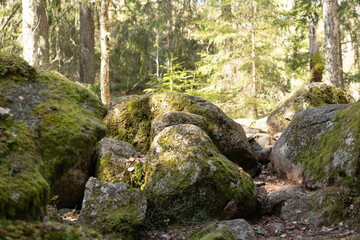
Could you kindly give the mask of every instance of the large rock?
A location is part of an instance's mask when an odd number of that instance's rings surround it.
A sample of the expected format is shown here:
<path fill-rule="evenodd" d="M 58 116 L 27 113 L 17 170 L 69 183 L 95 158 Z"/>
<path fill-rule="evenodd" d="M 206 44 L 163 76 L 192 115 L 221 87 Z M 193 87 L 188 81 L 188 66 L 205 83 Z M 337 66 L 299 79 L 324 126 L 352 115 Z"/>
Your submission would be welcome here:
<path fill-rule="evenodd" d="M 98 146 L 98 160 L 96 172 L 96 175 L 99 180 L 115 183 L 113 182 L 124 182 L 130 185 L 135 187 L 140 186 L 143 179 L 142 171 L 142 167 L 145 157 L 137 151 L 131 144 L 121 141 L 104 137 L 99 143 Z"/>
<path fill-rule="evenodd" d="M 222 155 L 205 132 L 195 125 L 186 124 L 182 124 L 164 128 L 153 140 L 147 159 L 145 171 L 145 186 L 144 190 L 148 198 L 149 208 L 148 214 L 152 217 L 153 221 L 161 221 L 166 219 L 170 222 L 185 222 L 196 219 L 200 220 L 205 220 L 209 218 L 223 218 L 230 219 L 247 215 L 253 211 L 256 203 L 255 190 L 251 177 L 235 164 Z"/>
<path fill-rule="evenodd" d="M 71 207 L 81 202 L 91 160 L 91 155 L 96 143 L 105 133 L 105 127 L 102 122 L 102 117 L 106 114 L 106 110 L 97 97 L 87 90 L 68 80 L 56 74 L 42 72 L 38 73 L 22 59 L 0 56 L 0 178 L 0 218 L 39 218 L 43 215 L 51 193 L 50 188 L 54 187 L 53 195 L 59 195 L 59 205 L 66 201 L 68 196 L 72 198 Z M 79 181 L 67 181 L 64 177 L 69 169 L 81 169 L 83 174 Z M 68 191 L 69 186 L 75 187 L 74 192 Z"/>
<path fill-rule="evenodd" d="M 308 84 L 305 84 L 297 88 L 287 97 L 282 101 L 270 115 L 267 120 L 268 128 L 268 132 L 271 134 L 275 134 L 278 132 L 283 132 L 295 115 L 297 113 L 305 109 L 322 106 L 330 104 L 345 104 L 350 103 L 354 101 L 352 97 L 339 89 L 324 83 L 312 83 Z"/>
<path fill-rule="evenodd" d="M 79 222 L 95 229 L 105 234 L 110 234 L 121 239 L 132 239 L 140 226 L 144 224 L 147 206 L 146 199 L 140 189 L 135 189 L 126 184 L 121 182 L 115 183 L 110 183 L 98 180 L 98 179 L 91 177 L 86 184 L 85 194 L 79 218 Z"/>
<path fill-rule="evenodd" d="M 175 93 L 161 93 L 159 94 L 136 96 L 131 96 L 120 98 L 115 101 L 110 103 L 110 109 L 109 114 L 105 117 L 105 122 L 110 131 L 110 137 L 119 140 L 127 142 L 135 146 L 136 149 L 142 153 L 146 153 L 149 149 L 152 140 L 156 134 L 166 127 L 181 124 L 192 124 L 200 127 L 206 132 L 222 154 L 232 161 L 240 165 L 246 171 L 253 176 L 260 170 L 259 165 L 252 151 L 245 134 L 241 126 L 228 117 L 217 107 L 201 98 L 183 94 Z"/>
<path fill-rule="evenodd" d="M 279 176 L 284 177 L 298 184 L 305 184 L 311 188 L 330 186 L 347 186 L 355 190 L 359 189 L 359 184 L 360 132 L 360 103 L 356 103 L 352 105 L 329 105 L 305 110 L 296 115 L 289 126 L 277 142 L 270 156 L 274 170 Z"/>

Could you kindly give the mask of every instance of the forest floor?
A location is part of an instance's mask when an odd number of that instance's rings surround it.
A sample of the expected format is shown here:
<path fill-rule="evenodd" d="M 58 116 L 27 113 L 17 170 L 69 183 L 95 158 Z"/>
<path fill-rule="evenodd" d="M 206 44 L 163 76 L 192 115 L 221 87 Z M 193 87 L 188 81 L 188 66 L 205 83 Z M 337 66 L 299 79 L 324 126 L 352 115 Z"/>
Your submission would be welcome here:
<path fill-rule="evenodd" d="M 293 222 L 285 221 L 275 214 L 269 215 L 259 216 L 245 219 L 253 228 L 258 240 L 280 240 L 284 239 L 289 240 L 342 240 L 360 239 L 358 236 L 359 232 L 350 228 L 346 223 L 342 222 L 328 226 L 316 226 L 312 224 L 307 219 L 297 222 Z M 269 194 L 276 192 L 279 189 L 286 187 L 292 187 L 293 185 L 283 180 L 278 178 L 271 173 L 270 164 L 263 166 L 263 171 L 258 177 L 254 178 L 254 182 L 257 187 L 259 205 L 262 205 L 267 198 Z M 204 225 L 197 225 L 199 226 L 179 227 L 170 227 L 163 229 L 150 230 L 146 232 L 142 233 L 141 240 L 150 239 L 163 240 L 182 239 L 186 239 L 186 235 L 192 232 L 195 232 L 204 227 Z M 304 191 L 293 199 L 289 199 L 286 201 L 291 201 L 304 195 L 311 192 L 303 188 Z"/>

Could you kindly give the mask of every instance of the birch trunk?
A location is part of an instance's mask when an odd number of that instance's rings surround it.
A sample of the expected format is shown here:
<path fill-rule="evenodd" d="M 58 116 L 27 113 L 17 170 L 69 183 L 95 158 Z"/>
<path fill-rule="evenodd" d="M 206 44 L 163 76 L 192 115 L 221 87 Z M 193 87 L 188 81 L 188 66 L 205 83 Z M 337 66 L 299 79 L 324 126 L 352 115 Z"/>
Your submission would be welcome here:
<path fill-rule="evenodd" d="M 101 43 L 101 62 L 100 83 L 101 95 L 101 99 L 104 104 L 110 103 L 109 77 L 109 59 L 110 55 L 109 42 L 109 25 L 108 27 L 109 19 L 109 12 L 108 14 L 109 4 L 110 0 L 101 0 L 100 21 Z"/>
<path fill-rule="evenodd" d="M 23 34 L 23 56 L 26 61 L 31 65 L 36 67 L 40 67 L 46 69 L 49 64 L 49 50 L 48 23 L 46 11 L 46 0 L 22 0 L 22 4 L 23 14 L 22 18 Z"/>
<path fill-rule="evenodd" d="M 253 108 L 253 115 L 255 119 L 258 119 L 258 112 L 256 100 L 257 100 L 257 92 L 256 73 L 256 63 L 255 59 L 256 55 L 255 50 L 255 45 L 256 41 L 255 36 L 255 24 L 254 7 L 254 3 L 251 3 L 251 22 L 252 42 L 252 82 L 253 86 L 252 90 L 253 92 L 252 96 L 254 101 Z"/>
<path fill-rule="evenodd" d="M 341 68 L 340 45 L 340 30 L 338 12 L 338 7 L 337 0 L 323 0 L 323 13 L 325 36 L 325 67 L 324 82 L 332 85 L 341 89 L 343 89 L 341 77 Z"/>

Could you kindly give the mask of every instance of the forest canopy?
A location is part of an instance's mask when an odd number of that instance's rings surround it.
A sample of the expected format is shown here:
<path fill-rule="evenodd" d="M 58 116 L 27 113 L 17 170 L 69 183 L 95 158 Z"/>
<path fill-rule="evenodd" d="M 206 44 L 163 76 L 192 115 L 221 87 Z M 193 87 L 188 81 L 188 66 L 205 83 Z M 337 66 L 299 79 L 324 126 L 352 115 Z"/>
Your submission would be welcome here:
<path fill-rule="evenodd" d="M 47 0 L 38 1 L 28 0 L 1 0 L 0 5 L 0 53 L 24 57 L 30 64 L 44 69 L 58 72 L 72 80 L 87 84 L 89 88 L 100 94 L 101 79 L 107 76 L 103 71 L 102 59 L 108 59 L 108 76 L 112 99 L 122 95 L 172 91 L 186 93 L 204 98 L 215 103 L 233 118 L 246 117 L 260 118 L 269 114 L 283 97 L 296 87 L 304 83 L 324 81 L 348 91 L 359 81 L 359 3 L 354 0 L 334 1 L 284 0 L 141 0 L 102 1 L 86 0 L 79 1 Z M 338 31 L 326 31 L 327 27 L 336 17 Z M 33 42 L 38 43 L 37 53 L 31 52 L 27 44 Z M 335 62 L 329 62 L 329 51 L 338 56 Z M 102 39 L 109 44 L 102 46 Z"/>

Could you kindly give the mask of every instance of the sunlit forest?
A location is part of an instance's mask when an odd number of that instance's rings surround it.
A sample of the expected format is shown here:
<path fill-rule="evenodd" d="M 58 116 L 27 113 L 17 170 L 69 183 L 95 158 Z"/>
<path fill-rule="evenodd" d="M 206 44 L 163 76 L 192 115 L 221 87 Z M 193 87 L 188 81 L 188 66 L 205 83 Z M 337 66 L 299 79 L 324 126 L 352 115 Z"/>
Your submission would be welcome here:
<path fill-rule="evenodd" d="M 231 0 L 120 0 L 109 2 L 108 11 L 109 61 L 109 71 L 110 91 L 112 99 L 123 95 L 171 91 L 200 96 L 215 103 L 233 118 L 246 117 L 260 118 L 266 116 L 283 97 L 296 87 L 312 81 L 321 81 L 324 70 L 325 46 L 324 21 L 321 1 L 291 0 L 286 1 L 274 0 L 245 1 Z M 41 67 L 58 72 L 72 80 L 89 84 L 94 91 L 100 92 L 100 76 L 101 54 L 100 39 L 101 1 L 71 1 L 49 0 L 44 2 L 46 9 L 41 13 L 47 20 L 46 46 L 48 53 L 48 63 Z M 338 7 L 339 17 L 339 40 L 341 59 L 341 84 L 346 91 L 353 91 L 357 86 L 359 70 L 359 5 L 357 1 L 341 1 Z M 8 0 L 1 3 L 0 33 L 0 52 L 22 56 L 24 48 L 23 11 L 21 1 Z M 94 39 L 92 54 L 82 56 L 82 49 L 87 34 Z M 81 61 L 88 62 L 83 71 L 90 73 L 82 77 L 80 69 Z"/>
<path fill-rule="evenodd" d="M 360 240 L 360 1 L 354 0 L 83 0 L 0 0 L 0 239 L 9 240 L 312 240 Z"/>

